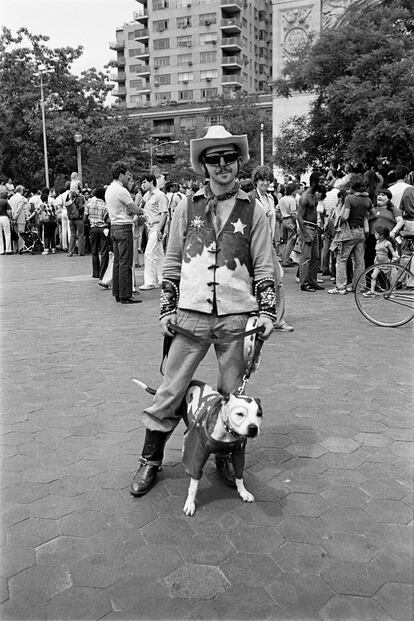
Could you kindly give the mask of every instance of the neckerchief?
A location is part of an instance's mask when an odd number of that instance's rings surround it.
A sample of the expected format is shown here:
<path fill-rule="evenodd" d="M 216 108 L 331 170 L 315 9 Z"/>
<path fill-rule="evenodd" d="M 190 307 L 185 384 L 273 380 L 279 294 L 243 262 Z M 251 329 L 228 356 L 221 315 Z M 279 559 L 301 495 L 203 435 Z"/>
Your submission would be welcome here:
<path fill-rule="evenodd" d="M 209 184 L 205 186 L 205 193 L 207 200 L 205 211 L 207 212 L 210 207 L 215 214 L 217 205 L 219 201 L 224 201 L 236 195 L 239 190 L 239 186 L 236 182 L 233 189 L 226 193 L 219 195 L 215 195 L 213 194 Z"/>

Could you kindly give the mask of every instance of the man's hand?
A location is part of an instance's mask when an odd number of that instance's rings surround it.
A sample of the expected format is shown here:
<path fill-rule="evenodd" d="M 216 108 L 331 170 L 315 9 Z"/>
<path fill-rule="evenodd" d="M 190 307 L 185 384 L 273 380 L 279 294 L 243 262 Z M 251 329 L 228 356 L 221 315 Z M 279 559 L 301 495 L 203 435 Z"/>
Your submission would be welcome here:
<path fill-rule="evenodd" d="M 173 337 L 176 334 L 170 330 L 170 326 L 176 324 L 177 319 L 177 315 L 175 312 L 174 314 L 168 315 L 162 318 L 161 318 L 160 322 L 162 334 L 165 336 Z"/>
<path fill-rule="evenodd" d="M 272 332 L 273 330 L 273 323 L 270 317 L 266 315 L 265 315 L 260 314 L 258 320 L 258 324 L 257 324 L 260 329 L 260 327 L 264 328 L 264 331 L 258 333 L 258 338 L 262 339 L 263 340 L 267 340 Z"/>

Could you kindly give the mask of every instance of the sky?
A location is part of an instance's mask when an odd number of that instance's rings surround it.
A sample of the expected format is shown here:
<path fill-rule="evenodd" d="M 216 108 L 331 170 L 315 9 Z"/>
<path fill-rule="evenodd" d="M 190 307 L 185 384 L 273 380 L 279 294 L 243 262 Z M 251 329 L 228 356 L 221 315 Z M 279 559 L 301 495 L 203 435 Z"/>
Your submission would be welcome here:
<path fill-rule="evenodd" d="M 43 34 L 50 37 L 48 44 L 52 48 L 65 46 L 76 47 L 81 44 L 84 48 L 82 56 L 72 66 L 73 73 L 79 74 L 84 70 L 94 66 L 99 72 L 112 59 L 116 58 L 116 53 L 109 49 L 109 42 L 116 40 L 116 28 L 121 26 L 126 22 L 133 21 L 133 12 L 139 10 L 139 4 L 134 0 L 0 0 L 0 24 L 9 27 L 15 34 L 19 27 L 24 26 L 33 34 Z"/>

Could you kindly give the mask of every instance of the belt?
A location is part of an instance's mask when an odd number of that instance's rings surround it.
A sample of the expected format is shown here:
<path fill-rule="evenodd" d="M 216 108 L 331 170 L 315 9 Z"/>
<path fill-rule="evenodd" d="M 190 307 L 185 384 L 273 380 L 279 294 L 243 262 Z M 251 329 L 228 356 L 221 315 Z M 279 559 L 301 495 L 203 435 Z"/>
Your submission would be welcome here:
<path fill-rule="evenodd" d="M 315 223 L 310 222 L 306 221 L 304 221 L 305 226 L 309 226 L 314 228 L 318 228 L 318 225 Z"/>
<path fill-rule="evenodd" d="M 358 229 L 363 228 L 362 225 L 350 225 L 350 229 Z"/>

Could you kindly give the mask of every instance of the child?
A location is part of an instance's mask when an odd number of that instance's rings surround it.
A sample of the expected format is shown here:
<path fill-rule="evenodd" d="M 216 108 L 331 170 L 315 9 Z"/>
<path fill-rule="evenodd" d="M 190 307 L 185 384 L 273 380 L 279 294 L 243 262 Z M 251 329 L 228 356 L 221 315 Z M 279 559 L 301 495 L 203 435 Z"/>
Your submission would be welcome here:
<path fill-rule="evenodd" d="M 380 264 L 389 263 L 389 253 L 392 257 L 392 261 L 399 261 L 399 254 L 396 252 L 389 236 L 389 229 L 385 227 L 379 226 L 375 228 L 375 233 L 376 244 L 375 248 L 376 254 L 374 264 Z M 370 291 L 363 293 L 363 297 L 373 297 L 379 294 L 375 292 L 376 283 L 378 276 L 381 273 L 385 275 L 390 273 L 392 269 L 388 266 L 382 265 L 373 269 L 371 278 Z"/>
<path fill-rule="evenodd" d="M 70 192 L 77 192 L 81 190 L 81 186 L 79 177 L 77 172 L 73 172 L 71 175 L 70 188 Z"/>

